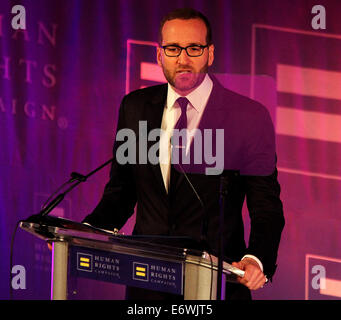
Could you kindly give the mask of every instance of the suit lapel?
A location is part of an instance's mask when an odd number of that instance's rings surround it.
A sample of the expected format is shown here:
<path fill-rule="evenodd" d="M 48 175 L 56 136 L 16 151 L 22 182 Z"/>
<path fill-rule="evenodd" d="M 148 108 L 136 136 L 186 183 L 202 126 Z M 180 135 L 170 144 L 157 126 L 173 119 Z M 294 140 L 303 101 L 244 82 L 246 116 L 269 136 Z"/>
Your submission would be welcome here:
<path fill-rule="evenodd" d="M 222 124 L 226 116 L 226 106 L 229 101 L 224 100 L 223 95 L 224 89 L 220 83 L 211 75 L 210 76 L 213 82 L 213 88 L 205 109 L 203 115 L 199 124 L 198 128 L 202 133 L 204 129 L 209 129 L 213 130 L 224 127 Z"/>
<path fill-rule="evenodd" d="M 167 85 L 162 85 L 157 91 L 150 101 L 145 102 L 145 110 L 146 114 L 147 124 L 148 131 L 155 129 L 160 129 L 161 127 L 162 118 L 167 96 Z"/>
<path fill-rule="evenodd" d="M 157 129 L 161 129 L 161 125 L 164 108 L 166 102 L 167 92 L 167 84 L 160 87 L 151 100 L 146 102 L 145 106 L 145 111 L 147 122 L 147 130 L 149 135 L 151 130 Z M 160 164 L 158 163 L 156 164 L 150 164 L 150 167 L 157 181 L 157 183 L 161 184 L 164 195 L 167 196 L 166 190 L 164 186 L 164 183 L 161 171 Z M 154 144 L 155 146 L 156 141 L 149 141 L 148 139 L 147 146 L 148 151 Z"/>

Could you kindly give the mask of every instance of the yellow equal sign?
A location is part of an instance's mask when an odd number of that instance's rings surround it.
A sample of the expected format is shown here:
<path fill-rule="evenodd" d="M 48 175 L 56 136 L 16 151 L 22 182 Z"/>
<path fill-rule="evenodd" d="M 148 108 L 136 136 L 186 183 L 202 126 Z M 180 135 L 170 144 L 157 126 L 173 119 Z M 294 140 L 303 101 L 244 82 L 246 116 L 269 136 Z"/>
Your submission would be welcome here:
<path fill-rule="evenodd" d="M 145 277 L 146 275 L 146 268 L 144 267 L 136 267 L 136 275 L 139 276 Z"/>
<path fill-rule="evenodd" d="M 85 267 L 90 267 L 90 260 L 89 258 L 81 257 L 80 258 L 80 266 Z"/>

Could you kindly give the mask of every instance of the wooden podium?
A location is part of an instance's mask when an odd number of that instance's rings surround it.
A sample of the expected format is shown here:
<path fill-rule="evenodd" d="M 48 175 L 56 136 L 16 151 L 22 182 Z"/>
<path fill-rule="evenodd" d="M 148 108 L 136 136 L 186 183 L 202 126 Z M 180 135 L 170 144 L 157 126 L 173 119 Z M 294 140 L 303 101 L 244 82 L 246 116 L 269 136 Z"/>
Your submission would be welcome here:
<path fill-rule="evenodd" d="M 20 228 L 52 244 L 51 300 L 68 300 L 68 282 L 71 277 L 92 279 L 98 281 L 104 281 L 176 294 L 183 295 L 185 300 L 215 300 L 217 288 L 217 258 L 196 248 L 188 238 L 124 236 L 113 232 L 96 228 L 69 220 L 50 216 L 46 216 L 40 221 L 20 221 Z M 223 274 L 222 297 L 225 297 L 225 281 L 235 282 L 236 275 L 243 276 L 244 272 L 225 262 L 223 262 Z"/>

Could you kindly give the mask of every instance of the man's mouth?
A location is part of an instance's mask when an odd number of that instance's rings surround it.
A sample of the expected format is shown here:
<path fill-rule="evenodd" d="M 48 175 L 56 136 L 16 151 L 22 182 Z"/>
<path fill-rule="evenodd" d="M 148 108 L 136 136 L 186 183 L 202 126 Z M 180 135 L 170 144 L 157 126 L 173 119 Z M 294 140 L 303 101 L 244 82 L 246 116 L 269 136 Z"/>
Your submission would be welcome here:
<path fill-rule="evenodd" d="M 182 74 L 189 73 L 193 72 L 190 70 L 179 70 L 175 72 L 178 74 Z"/>

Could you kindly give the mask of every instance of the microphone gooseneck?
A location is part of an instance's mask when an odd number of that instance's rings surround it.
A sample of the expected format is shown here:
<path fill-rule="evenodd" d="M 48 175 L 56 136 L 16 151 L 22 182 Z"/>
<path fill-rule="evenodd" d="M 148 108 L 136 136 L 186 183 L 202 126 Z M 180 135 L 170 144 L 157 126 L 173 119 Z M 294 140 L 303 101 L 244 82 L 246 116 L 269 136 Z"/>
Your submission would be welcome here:
<path fill-rule="evenodd" d="M 68 193 L 81 183 L 84 182 L 91 176 L 112 162 L 115 159 L 112 158 L 91 172 L 85 176 L 76 172 L 71 172 L 71 178 L 59 188 L 57 189 L 58 191 L 67 185 L 73 183 L 70 187 L 63 192 L 59 194 L 49 202 L 46 201 L 41 211 L 37 214 L 31 216 L 24 221 L 29 222 L 39 222 L 42 218 L 50 213 L 64 198 Z M 52 198 L 52 196 L 50 196 L 48 200 Z M 52 195 L 53 195 L 57 192 L 55 192 Z"/>

